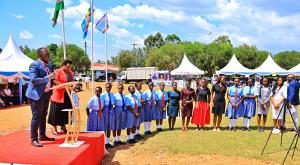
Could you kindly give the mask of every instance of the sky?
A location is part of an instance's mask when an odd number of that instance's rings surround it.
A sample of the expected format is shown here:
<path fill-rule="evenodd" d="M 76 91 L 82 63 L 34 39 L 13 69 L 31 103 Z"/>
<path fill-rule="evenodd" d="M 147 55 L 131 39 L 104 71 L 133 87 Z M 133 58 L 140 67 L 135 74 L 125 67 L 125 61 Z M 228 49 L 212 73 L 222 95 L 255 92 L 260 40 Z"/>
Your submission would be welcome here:
<path fill-rule="evenodd" d="M 168 34 L 176 34 L 180 37 L 182 41 L 197 41 L 205 43 L 210 43 L 217 37 L 221 35 L 225 35 L 229 36 L 234 46 L 238 46 L 244 43 L 257 46 L 259 50 L 267 50 L 275 54 L 282 51 L 296 50 L 300 52 L 300 4 L 299 0 L 277 0 L 275 1 L 265 0 L 157 0 L 94 0 L 95 4 L 95 24 L 106 11 L 108 14 L 109 27 L 108 34 L 108 57 L 114 56 L 122 49 L 132 49 L 132 44 L 136 43 L 139 47 L 143 46 L 143 41 L 149 35 L 160 31 L 165 38 Z M 51 20 L 53 13 L 56 0 L 0 0 L 0 16 L 1 20 L 0 33 L 0 48 L 4 48 L 10 34 L 12 34 L 18 45 L 27 45 L 31 48 L 37 48 L 45 46 L 51 43 L 62 44 L 62 40 L 61 36 L 62 32 L 61 19 L 58 20 L 57 26 L 53 29 Z M 82 37 L 81 23 L 89 6 L 89 0 L 64 0 L 65 4 L 65 21 L 66 43 L 74 43 L 83 48 L 84 48 L 84 41 Z M 104 60 L 104 35 L 95 29 L 94 38 L 94 60 Z M 89 56 L 91 51 L 91 25 L 86 39 Z"/>

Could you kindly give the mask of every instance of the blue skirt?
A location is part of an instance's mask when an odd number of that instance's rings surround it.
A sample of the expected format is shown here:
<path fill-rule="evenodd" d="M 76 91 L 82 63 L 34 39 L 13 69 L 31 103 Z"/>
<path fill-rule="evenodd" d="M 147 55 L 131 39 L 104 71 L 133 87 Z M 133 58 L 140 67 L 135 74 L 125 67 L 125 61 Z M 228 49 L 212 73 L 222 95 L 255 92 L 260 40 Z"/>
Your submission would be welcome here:
<path fill-rule="evenodd" d="M 144 108 L 144 120 L 145 122 L 149 122 L 153 120 L 153 114 L 156 108 L 156 105 L 154 101 L 152 103 L 152 109 L 150 109 L 150 102 L 151 101 L 147 100 L 145 105 Z"/>
<path fill-rule="evenodd" d="M 124 108 L 125 107 L 116 106 L 111 113 L 111 117 L 110 130 L 121 130 L 126 128 L 126 112 Z"/>
<path fill-rule="evenodd" d="M 164 110 L 161 112 L 159 107 L 163 106 L 162 105 L 161 101 L 158 101 L 159 106 L 155 108 L 155 110 L 153 114 L 153 118 L 154 120 L 165 119 L 166 117 L 166 112 L 164 107 Z"/>
<path fill-rule="evenodd" d="M 233 108 L 233 107 L 230 103 L 229 101 L 228 105 L 225 115 L 226 116 L 231 119 L 236 119 L 243 116 L 244 113 L 243 102 L 241 102 L 237 109 Z M 239 102 L 240 100 L 240 98 L 236 99 L 233 97 L 231 97 L 230 100 L 235 104 Z"/>
<path fill-rule="evenodd" d="M 244 99 L 244 112 L 243 116 L 246 117 L 250 118 L 254 116 L 255 116 L 256 110 L 256 101 L 255 99 L 251 99 L 247 98 L 248 99 Z"/>
<path fill-rule="evenodd" d="M 126 113 L 127 114 L 126 118 L 127 116 L 126 121 L 127 121 L 126 124 L 126 128 L 130 128 L 135 127 L 139 125 L 139 120 L 138 119 L 131 111 L 127 110 Z"/>
<path fill-rule="evenodd" d="M 140 115 L 138 121 L 139 119 L 139 124 L 143 123 L 144 121 L 145 112 L 143 106 L 141 108 Z"/>
<path fill-rule="evenodd" d="M 91 111 L 89 114 L 87 122 L 87 131 L 104 131 L 104 125 L 103 116 L 101 119 L 98 115 L 98 111 Z"/>
<path fill-rule="evenodd" d="M 106 106 L 103 108 L 103 113 L 104 131 L 110 131 L 110 128 L 114 126 L 111 126 L 115 123 L 111 122 L 111 120 L 113 117 L 113 108 L 108 108 L 110 107 Z"/>

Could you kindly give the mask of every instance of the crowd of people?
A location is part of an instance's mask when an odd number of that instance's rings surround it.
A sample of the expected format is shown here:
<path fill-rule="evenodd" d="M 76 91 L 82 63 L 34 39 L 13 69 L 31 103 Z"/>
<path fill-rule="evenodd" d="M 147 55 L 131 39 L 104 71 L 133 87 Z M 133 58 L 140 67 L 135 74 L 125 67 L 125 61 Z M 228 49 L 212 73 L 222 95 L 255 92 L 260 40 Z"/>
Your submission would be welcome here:
<path fill-rule="evenodd" d="M 4 108 L 15 105 L 20 105 L 20 97 L 18 84 L 9 83 L 7 84 L 1 84 L 0 87 L 0 108 Z M 22 102 L 26 104 L 26 103 L 28 103 L 27 97 L 26 99 L 24 92 L 22 98 Z M 26 85 L 22 85 L 23 89 L 26 89 Z"/>
<path fill-rule="evenodd" d="M 151 129 L 151 122 L 155 121 L 157 133 L 163 131 L 163 122 L 168 115 L 168 123 L 170 131 L 174 130 L 174 126 L 179 113 L 181 113 L 182 121 L 182 131 L 188 131 L 190 122 L 196 126 L 198 131 L 203 131 L 205 125 L 210 124 L 210 117 L 212 112 L 213 116 L 213 131 L 221 131 L 220 127 L 224 113 L 229 120 L 229 131 L 237 131 L 237 119 L 242 118 L 243 122 L 242 131 L 251 130 L 250 123 L 251 119 L 257 115 L 258 132 L 264 132 L 270 106 L 272 106 L 272 114 L 274 129 L 271 131 L 276 134 L 282 130 L 282 126 L 283 112 L 280 112 L 285 101 L 288 100 L 287 108 L 291 111 L 291 114 L 295 120 L 297 130 L 298 124 L 298 118 L 297 107 L 299 104 L 299 84 L 294 75 L 291 74 L 287 76 L 287 82 L 283 77 L 279 77 L 274 85 L 270 87 L 268 78 L 262 78 L 260 85 L 255 85 L 253 79 L 248 79 L 245 86 L 241 85 L 240 78 L 235 78 L 232 86 L 228 87 L 225 84 L 226 80 L 225 76 L 220 76 L 210 89 L 206 79 L 201 79 L 197 81 L 197 90 L 192 89 L 190 81 L 185 82 L 186 87 L 179 91 L 175 82 L 172 85 L 172 90 L 166 92 L 164 82 L 159 83 L 159 90 L 154 91 L 154 86 L 152 82 L 148 82 L 148 89 L 142 93 L 142 84 L 137 83 L 128 87 L 129 95 L 123 95 L 124 87 L 121 83 L 117 86 L 119 91 L 115 94 L 111 93 L 112 84 L 108 82 L 105 86 L 105 90 L 102 94 L 102 87 L 96 87 L 95 95 L 89 101 L 86 110 L 88 118 L 87 123 L 87 131 L 105 131 L 106 137 L 105 147 L 109 148 L 127 143 L 134 143 L 141 139 L 140 125 L 143 123 L 145 136 L 152 134 Z M 120 140 L 121 130 L 127 130 L 127 141 L 123 142 Z M 111 131 L 113 135 L 113 144 L 110 144 Z"/>

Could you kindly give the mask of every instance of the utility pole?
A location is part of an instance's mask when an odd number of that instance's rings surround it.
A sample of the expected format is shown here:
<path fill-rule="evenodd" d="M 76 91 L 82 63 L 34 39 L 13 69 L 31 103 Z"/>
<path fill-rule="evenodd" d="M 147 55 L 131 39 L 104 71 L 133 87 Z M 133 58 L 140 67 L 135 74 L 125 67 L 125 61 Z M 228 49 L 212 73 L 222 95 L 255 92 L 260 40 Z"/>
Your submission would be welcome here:
<path fill-rule="evenodd" d="M 137 67 L 138 66 L 137 62 L 138 60 L 136 52 L 136 46 L 139 44 L 134 43 L 130 45 L 133 45 L 133 48 L 135 60 L 135 66 Z"/>
<path fill-rule="evenodd" d="M 87 42 L 85 40 L 84 45 L 85 50 L 84 48 L 85 55 L 87 52 Z"/>

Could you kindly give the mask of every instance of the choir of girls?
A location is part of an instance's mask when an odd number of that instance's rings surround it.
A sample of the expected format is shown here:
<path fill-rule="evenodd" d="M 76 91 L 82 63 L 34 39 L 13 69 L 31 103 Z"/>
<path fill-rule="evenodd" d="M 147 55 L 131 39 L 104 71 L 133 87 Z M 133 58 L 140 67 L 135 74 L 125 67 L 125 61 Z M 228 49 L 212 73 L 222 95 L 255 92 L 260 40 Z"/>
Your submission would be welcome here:
<path fill-rule="evenodd" d="M 128 143 L 132 144 L 142 138 L 140 131 L 140 126 L 143 122 L 145 136 L 152 134 L 151 129 L 151 124 L 154 120 L 157 133 L 163 131 L 163 122 L 168 115 L 168 123 L 170 131 L 174 130 L 176 119 L 181 111 L 182 123 L 181 131 L 188 131 L 190 122 L 196 126 L 198 131 L 203 131 L 205 125 L 210 124 L 210 118 L 211 112 L 213 117 L 213 131 L 220 131 L 220 127 L 223 114 L 229 118 L 229 131 L 237 131 L 237 122 L 238 117 L 243 119 L 242 131 L 251 130 L 250 125 L 251 119 L 257 114 L 258 131 L 264 132 L 268 111 L 272 102 L 272 115 L 274 123 L 273 133 L 279 133 L 283 114 L 278 115 L 283 101 L 287 96 L 288 91 L 283 78 L 278 78 L 273 88 L 269 87 L 269 81 L 265 78 L 262 79 L 260 86 L 255 86 L 252 79 L 248 79 L 246 86 L 241 86 L 239 78 L 235 78 L 232 86 L 226 88 L 224 76 L 220 76 L 209 90 L 206 79 L 202 79 L 198 81 L 196 90 L 192 89 L 189 81 L 184 82 L 186 87 L 179 91 L 176 82 L 172 83 L 172 90 L 166 91 L 164 82 L 159 83 L 159 89 L 155 91 L 153 82 L 148 82 L 148 89 L 142 92 L 142 84 L 137 83 L 128 87 L 127 95 L 123 95 L 124 87 L 121 83 L 117 85 L 118 91 L 116 94 L 111 93 L 112 83 L 106 83 L 105 88 L 105 92 L 102 93 L 102 87 L 96 87 L 95 94 L 88 102 L 86 110 L 88 118 L 87 123 L 87 131 L 104 131 L 106 136 L 105 147 L 108 148 Z M 122 130 L 126 130 L 127 136 L 127 141 L 123 143 L 120 139 Z M 298 115 L 296 110 L 293 115 L 298 122 Z M 111 131 L 113 139 L 113 146 L 110 141 Z M 228 103 L 226 108 L 226 101 L 225 97 L 227 97 Z"/>

